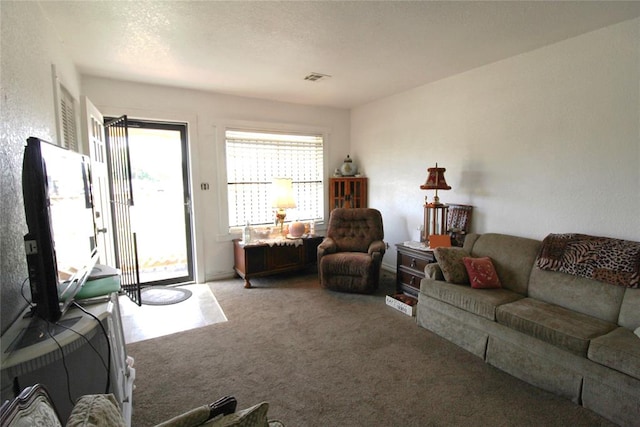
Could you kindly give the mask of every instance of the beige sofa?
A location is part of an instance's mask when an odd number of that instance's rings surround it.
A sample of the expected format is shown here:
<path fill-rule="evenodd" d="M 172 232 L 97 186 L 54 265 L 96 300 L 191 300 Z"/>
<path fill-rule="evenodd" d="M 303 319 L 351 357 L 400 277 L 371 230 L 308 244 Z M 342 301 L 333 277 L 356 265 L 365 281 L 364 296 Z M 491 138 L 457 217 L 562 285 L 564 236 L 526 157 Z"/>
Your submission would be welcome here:
<path fill-rule="evenodd" d="M 417 313 L 417 323 L 462 347 L 494 366 L 527 382 L 567 398 L 623 426 L 640 426 L 640 336 L 640 289 L 615 285 L 577 275 L 542 269 L 535 265 L 543 243 L 536 240 L 500 234 L 471 234 L 465 240 L 464 247 L 437 250 L 436 255 L 440 262 L 425 267 L 426 278 L 421 281 Z M 451 283 L 444 280 L 443 267 L 452 281 L 462 281 L 452 273 L 460 272 L 458 263 L 463 256 L 491 258 L 501 285 L 501 289 L 474 289 L 468 284 Z"/>

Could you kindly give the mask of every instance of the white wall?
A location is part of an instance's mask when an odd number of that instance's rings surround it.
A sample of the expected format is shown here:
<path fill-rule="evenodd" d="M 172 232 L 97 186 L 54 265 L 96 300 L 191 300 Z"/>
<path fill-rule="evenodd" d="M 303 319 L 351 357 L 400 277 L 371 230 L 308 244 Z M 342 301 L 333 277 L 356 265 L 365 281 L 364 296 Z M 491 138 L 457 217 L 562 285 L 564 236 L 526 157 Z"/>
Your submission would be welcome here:
<path fill-rule="evenodd" d="M 474 204 L 474 232 L 501 232 L 540 238 L 551 232 L 577 232 L 640 240 L 640 40 L 640 19 L 632 20 L 515 57 L 356 108 L 350 113 L 344 110 L 304 106 L 93 78 L 80 81 L 72 64 L 35 2 L 3 2 L 1 10 L 2 127 L 1 160 L 1 263 L 2 331 L 26 304 L 21 301 L 20 286 L 26 275 L 22 239 L 25 230 L 21 191 L 21 164 L 24 141 L 30 135 L 56 141 L 51 65 L 55 63 L 59 77 L 75 97 L 85 93 L 106 115 L 128 114 L 132 117 L 188 121 L 191 125 L 192 178 L 195 188 L 196 228 L 200 276 L 207 280 L 231 274 L 232 259 L 231 246 L 219 223 L 219 132 L 228 121 L 249 121 L 329 130 L 329 150 L 325 165 L 327 176 L 348 153 L 370 179 L 369 204 L 381 210 L 384 216 L 386 237 L 392 248 L 385 257 L 385 267 L 395 269 L 394 243 L 409 240 L 415 227 L 422 222 L 423 197 L 433 193 L 418 190 L 435 161 L 447 168 L 447 179 L 454 189 L 439 194 L 444 202 Z M 210 182 L 211 191 L 199 191 L 199 182 Z"/>
<path fill-rule="evenodd" d="M 327 138 L 327 154 L 325 158 L 325 171 L 327 175 L 341 163 L 348 150 L 350 126 L 350 116 L 348 110 L 298 105 L 204 92 L 141 84 L 85 76 L 82 81 L 82 91 L 98 108 L 105 115 L 117 116 L 125 114 L 133 118 L 151 119 L 188 122 L 191 172 L 195 223 L 196 269 L 197 280 L 202 281 L 231 276 L 233 272 L 233 252 L 229 234 L 221 217 L 226 214 L 223 162 L 224 125 L 241 123 L 270 128 L 283 128 L 326 132 Z M 211 189 L 203 192 L 199 185 L 204 182 L 209 183 Z"/>
<path fill-rule="evenodd" d="M 370 205 L 383 211 L 386 241 L 394 243 L 410 240 L 412 231 L 422 222 L 424 195 L 434 195 L 418 188 L 427 178 L 427 168 L 438 164 L 447 169 L 445 176 L 452 190 L 438 192 L 442 202 L 469 204 L 474 206 L 472 231 L 505 233 L 541 239 L 549 233 L 575 232 L 640 241 L 640 19 L 634 19 L 464 73 L 356 108 L 352 111 L 351 152 L 370 178 Z M 395 264 L 395 250 L 390 250 L 384 258 L 386 267 Z"/>
<path fill-rule="evenodd" d="M 3 2 L 0 9 L 1 23 L 1 82 L 2 92 L 0 102 L 1 119 L 0 168 L 1 179 L 0 192 L 0 223 L 1 247 L 0 276 L 2 308 L 1 313 L 1 328 L 3 332 L 27 305 L 20 293 L 21 286 L 27 275 L 23 236 L 27 231 L 22 200 L 21 177 L 23 148 L 29 135 L 56 142 L 56 135 L 52 65 L 56 65 L 56 73 L 69 92 L 77 98 L 79 91 L 79 78 L 72 63 L 65 53 L 36 2 Z M 30 295 L 27 289 L 24 294 Z"/>

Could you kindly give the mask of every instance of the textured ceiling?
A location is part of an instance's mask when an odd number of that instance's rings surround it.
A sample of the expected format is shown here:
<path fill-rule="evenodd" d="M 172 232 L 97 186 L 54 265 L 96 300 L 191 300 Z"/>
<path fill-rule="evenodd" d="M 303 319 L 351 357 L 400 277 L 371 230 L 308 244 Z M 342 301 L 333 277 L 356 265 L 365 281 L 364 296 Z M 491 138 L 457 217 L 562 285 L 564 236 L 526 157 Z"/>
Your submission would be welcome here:
<path fill-rule="evenodd" d="M 397 1 L 286 1 L 149 1 L 143 2 L 95 1 L 40 1 L 40 6 L 82 74 L 99 76 L 304 104 L 349 108 L 622 21 L 640 16 L 640 2 L 590 1 L 525 2 Z M 327 74 L 332 77 L 314 82 L 303 80 L 311 72 Z"/>

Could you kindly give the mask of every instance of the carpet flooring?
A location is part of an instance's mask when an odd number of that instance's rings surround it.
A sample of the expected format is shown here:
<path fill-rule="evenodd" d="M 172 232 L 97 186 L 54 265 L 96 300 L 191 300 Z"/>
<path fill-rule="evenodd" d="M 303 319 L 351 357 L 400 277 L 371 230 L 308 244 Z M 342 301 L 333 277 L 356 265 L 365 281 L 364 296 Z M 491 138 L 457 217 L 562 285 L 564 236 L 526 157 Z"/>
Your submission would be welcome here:
<path fill-rule="evenodd" d="M 317 275 L 312 272 L 307 274 L 287 275 L 252 280 L 253 289 L 244 289 L 241 279 L 218 281 L 208 284 L 229 321 L 130 344 L 126 350 L 135 358 L 136 376 L 133 406 L 133 426 L 150 426 L 226 395 L 234 395 L 238 400 L 238 410 L 263 401 L 269 402 L 269 417 L 278 419 L 290 426 L 606 426 L 613 425 L 594 413 L 567 400 L 534 387 L 494 368 L 459 347 L 416 325 L 415 320 L 385 305 L 385 295 L 394 291 L 394 277 L 388 273 L 383 274 L 379 291 L 372 295 L 345 294 L 325 290 L 318 284 Z"/>

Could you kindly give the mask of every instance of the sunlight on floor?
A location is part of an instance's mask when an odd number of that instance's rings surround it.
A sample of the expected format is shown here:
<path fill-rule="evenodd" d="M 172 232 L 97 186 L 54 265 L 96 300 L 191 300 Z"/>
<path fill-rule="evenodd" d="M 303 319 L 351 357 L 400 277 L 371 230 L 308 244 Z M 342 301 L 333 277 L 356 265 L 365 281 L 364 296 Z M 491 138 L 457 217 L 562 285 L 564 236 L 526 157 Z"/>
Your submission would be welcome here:
<path fill-rule="evenodd" d="M 227 318 L 207 284 L 193 284 L 180 287 L 192 291 L 192 296 L 183 302 L 169 305 L 147 305 L 137 306 L 126 296 L 120 296 L 119 300 L 122 316 L 123 326 L 126 343 L 132 343 L 221 322 L 226 322 Z"/>

